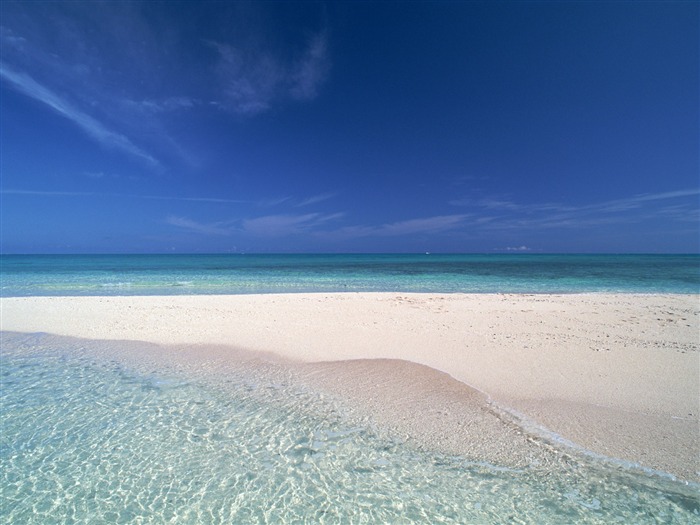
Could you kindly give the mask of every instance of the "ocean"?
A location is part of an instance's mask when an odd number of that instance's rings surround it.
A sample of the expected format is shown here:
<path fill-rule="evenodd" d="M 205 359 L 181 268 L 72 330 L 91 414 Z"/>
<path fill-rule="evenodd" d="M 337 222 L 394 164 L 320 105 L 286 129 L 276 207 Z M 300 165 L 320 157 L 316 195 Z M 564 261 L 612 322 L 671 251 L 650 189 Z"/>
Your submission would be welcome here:
<path fill-rule="evenodd" d="M 523 523 L 527 524 L 700 523 L 700 486 L 544 441 L 527 465 L 516 467 L 485 462 L 476 457 L 449 456 L 384 434 L 370 423 L 347 412 L 342 403 L 298 384 L 283 369 L 271 364 L 243 365 L 224 370 L 216 363 L 165 358 L 148 344 L 71 339 L 51 335 L 2 332 L 0 355 L 0 523 L 152 524 L 305 523 Z M 698 293 L 700 286 L 700 256 L 479 255 L 402 255 L 2 256 L 2 296 L 212 294 L 353 291 L 547 293 L 610 292 L 635 293 Z"/>
<path fill-rule="evenodd" d="M 221 255 L 7 255 L 0 257 L 1 296 L 136 295 L 232 294 L 310 292 L 359 292 L 512 293 L 570 293 L 593 292 L 649 293 L 700 293 L 700 255 L 538 255 L 524 254 L 470 255 L 433 254 L 329 255 L 269 255 L 231 254 Z"/>

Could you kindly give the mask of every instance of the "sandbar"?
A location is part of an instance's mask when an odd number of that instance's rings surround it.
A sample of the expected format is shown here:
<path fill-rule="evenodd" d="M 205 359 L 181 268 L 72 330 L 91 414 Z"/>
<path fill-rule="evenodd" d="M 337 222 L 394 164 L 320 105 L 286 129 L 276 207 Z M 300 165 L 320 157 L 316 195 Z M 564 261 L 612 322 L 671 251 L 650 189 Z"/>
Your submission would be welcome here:
<path fill-rule="evenodd" d="M 307 380 L 330 392 L 372 407 L 377 417 L 407 419 L 412 427 L 435 425 L 434 418 L 419 416 L 430 412 L 430 402 L 420 402 L 440 392 L 442 402 L 481 394 L 495 404 L 591 452 L 671 474 L 683 480 L 700 482 L 700 295 L 589 294 L 453 294 L 339 293 L 335 294 L 284 294 L 209 296 L 26 297 L 0 299 L 1 330 L 17 332 L 39 332 L 98 340 L 142 341 L 161 345 L 190 346 L 205 354 L 208 348 L 237 348 L 294 365 Z M 391 398 L 398 409 L 383 415 L 376 400 Z M 426 372 L 426 367 L 446 376 L 448 382 Z M 459 425 L 459 410 L 447 418 Z M 447 439 L 447 446 L 459 451 L 459 446 Z M 470 388 L 454 387 L 453 380 Z"/>

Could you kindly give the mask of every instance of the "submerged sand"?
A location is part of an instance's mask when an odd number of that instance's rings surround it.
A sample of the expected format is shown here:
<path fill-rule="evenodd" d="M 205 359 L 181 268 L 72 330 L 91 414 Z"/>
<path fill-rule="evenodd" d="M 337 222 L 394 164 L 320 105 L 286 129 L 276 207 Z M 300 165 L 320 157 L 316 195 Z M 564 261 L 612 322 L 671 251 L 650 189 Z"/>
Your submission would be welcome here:
<path fill-rule="evenodd" d="M 700 481 L 700 297 L 696 295 L 579 294 L 565 295 L 344 293 L 334 294 L 138 297 L 65 297 L 1 298 L 2 331 L 37 332 L 102 340 L 132 340 L 179 346 L 188 345 L 203 355 L 215 351 L 219 358 L 241 359 L 237 348 L 260 353 L 269 359 L 287 362 L 301 379 L 324 391 L 346 399 L 378 422 L 428 446 L 459 454 L 475 445 L 469 434 L 493 423 L 494 409 L 477 412 L 468 407 L 485 407 L 483 399 L 491 400 L 494 406 L 510 410 L 595 453 L 628 461 L 687 480 Z M 496 448 L 508 451 L 505 443 Z"/>

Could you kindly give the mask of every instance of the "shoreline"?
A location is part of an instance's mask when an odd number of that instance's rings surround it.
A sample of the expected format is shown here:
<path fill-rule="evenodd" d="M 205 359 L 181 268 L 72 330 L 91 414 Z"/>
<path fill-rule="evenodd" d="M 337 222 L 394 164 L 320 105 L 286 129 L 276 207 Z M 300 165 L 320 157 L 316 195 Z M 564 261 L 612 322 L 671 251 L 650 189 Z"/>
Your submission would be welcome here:
<path fill-rule="evenodd" d="M 556 434 L 596 454 L 627 461 L 689 481 L 700 482 L 700 386 L 700 305 L 696 294 L 454 294 L 344 293 L 194 296 L 27 297 L 0 299 L 3 331 L 40 332 L 98 340 L 129 340 L 195 348 L 203 356 L 215 345 L 262 353 L 263 358 L 276 359 L 310 370 L 327 369 L 325 374 L 316 373 L 316 385 L 358 404 L 391 391 L 430 392 L 429 383 L 416 388 L 417 368 L 399 366 L 395 360 L 411 362 L 441 372 L 484 394 L 501 406 L 509 407 Z M 404 414 L 430 412 L 429 404 L 404 404 Z M 360 380 L 381 369 L 376 384 L 368 386 Z M 377 419 L 389 418 L 374 401 L 375 415 Z M 398 386 L 387 381 L 395 375 L 404 378 Z M 465 396 L 451 392 L 446 401 Z M 216 352 L 226 358 L 227 352 L 219 348 Z M 227 358 L 236 359 L 236 351 Z"/>

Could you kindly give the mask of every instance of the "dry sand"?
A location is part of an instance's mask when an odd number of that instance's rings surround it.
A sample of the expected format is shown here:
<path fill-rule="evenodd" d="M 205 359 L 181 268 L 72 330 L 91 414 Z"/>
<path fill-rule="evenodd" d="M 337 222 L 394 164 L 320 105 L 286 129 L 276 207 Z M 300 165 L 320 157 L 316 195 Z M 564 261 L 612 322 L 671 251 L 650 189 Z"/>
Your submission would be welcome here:
<path fill-rule="evenodd" d="M 509 407 L 586 449 L 675 475 L 684 480 L 700 481 L 700 297 L 691 295 L 582 294 L 563 295 L 342 293 L 338 294 L 243 295 L 229 296 L 5 298 L 0 300 L 2 331 L 39 332 L 102 340 L 132 340 L 174 345 L 195 345 L 205 354 L 206 345 L 222 345 L 265 353 L 293 363 L 302 376 L 317 387 L 363 406 L 376 418 L 410 429 L 417 438 L 429 441 L 434 432 L 427 432 L 446 416 L 449 424 L 442 427 L 442 448 L 459 452 L 461 439 L 456 429 L 464 427 L 463 412 L 454 409 L 459 403 L 481 393 L 460 386 L 448 377 L 397 361 L 409 361 L 443 372 L 488 396 L 500 406 Z"/>

